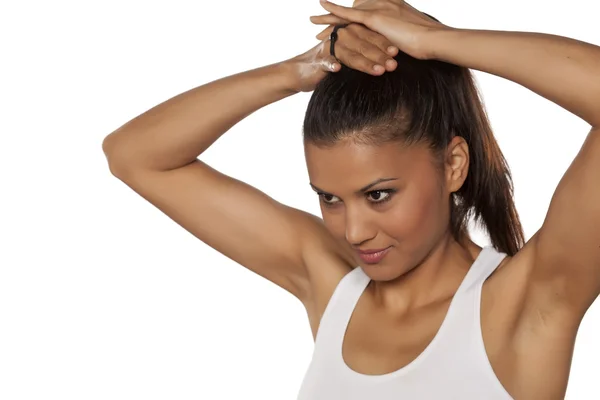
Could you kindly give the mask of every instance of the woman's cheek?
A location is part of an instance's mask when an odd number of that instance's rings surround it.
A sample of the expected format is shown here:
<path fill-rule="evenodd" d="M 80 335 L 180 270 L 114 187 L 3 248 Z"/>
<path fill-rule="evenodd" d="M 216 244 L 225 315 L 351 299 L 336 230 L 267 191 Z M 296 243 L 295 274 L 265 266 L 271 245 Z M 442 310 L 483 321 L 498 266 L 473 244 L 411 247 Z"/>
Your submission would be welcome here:
<path fill-rule="evenodd" d="M 427 234 L 432 229 L 432 225 L 437 219 L 435 210 L 432 209 L 432 198 L 428 194 L 421 191 L 414 190 L 401 193 L 402 197 L 395 204 L 389 215 L 386 215 L 386 224 L 389 225 L 389 232 L 395 236 L 399 241 L 403 239 L 418 240 Z"/>
<path fill-rule="evenodd" d="M 414 235 L 423 219 L 423 213 L 415 195 L 409 197 L 408 195 L 402 197 L 394 206 L 385 216 L 385 224 L 389 227 L 389 232 L 395 236 L 400 240 L 404 237 Z"/>

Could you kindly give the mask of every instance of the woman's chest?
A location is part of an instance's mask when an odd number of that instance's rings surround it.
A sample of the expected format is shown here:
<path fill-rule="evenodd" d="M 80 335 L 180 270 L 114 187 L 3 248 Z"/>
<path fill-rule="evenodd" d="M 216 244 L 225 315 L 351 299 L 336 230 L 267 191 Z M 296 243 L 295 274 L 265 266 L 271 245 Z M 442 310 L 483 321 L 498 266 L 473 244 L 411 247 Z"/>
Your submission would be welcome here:
<path fill-rule="evenodd" d="M 518 301 L 523 295 L 518 285 L 512 285 L 511 291 L 507 292 L 506 286 L 501 284 L 502 277 L 499 273 L 498 278 L 492 277 L 482 285 L 480 300 L 479 333 L 483 343 L 485 357 L 495 376 L 505 389 L 514 399 L 563 399 L 565 394 L 575 335 L 561 334 L 540 334 L 530 327 L 530 331 L 518 324 L 522 317 Z M 382 375 L 404 368 L 416 360 L 426 351 L 438 334 L 447 316 L 452 297 L 405 315 L 391 317 L 377 310 L 366 292 L 358 301 L 345 330 L 341 347 L 342 359 L 350 369 L 365 375 Z M 313 303 L 307 310 L 314 339 L 322 316 L 335 287 L 331 287 L 316 295 Z M 450 349 L 452 341 L 445 340 L 444 345 L 454 352 L 461 350 L 469 351 L 470 347 L 466 345 Z M 460 368 L 460 353 L 456 353 L 456 366 Z M 459 335 L 458 329 L 453 329 L 453 335 Z"/>

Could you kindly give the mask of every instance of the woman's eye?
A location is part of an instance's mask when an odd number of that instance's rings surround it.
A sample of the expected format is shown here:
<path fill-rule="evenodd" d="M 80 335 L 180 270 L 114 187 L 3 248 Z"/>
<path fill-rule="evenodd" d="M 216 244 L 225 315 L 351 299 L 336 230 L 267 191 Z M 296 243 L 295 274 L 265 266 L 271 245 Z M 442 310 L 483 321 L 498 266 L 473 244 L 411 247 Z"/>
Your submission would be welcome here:
<path fill-rule="evenodd" d="M 327 206 L 332 206 L 336 204 L 337 202 L 338 201 L 333 201 L 333 199 L 328 199 L 330 198 L 334 198 L 337 196 L 328 195 L 330 194 L 319 193 L 319 195 L 323 201 L 323 203 Z"/>
<path fill-rule="evenodd" d="M 395 190 L 389 189 L 387 190 L 378 190 L 372 191 L 367 193 L 367 197 L 371 197 L 373 200 L 372 202 L 377 204 L 385 202 L 391 199 L 393 191 Z"/>
<path fill-rule="evenodd" d="M 374 204 L 378 204 L 383 203 L 391 199 L 392 195 L 396 190 L 394 189 L 384 189 L 372 191 L 365 193 L 366 198 L 367 196 L 368 201 Z M 332 207 L 338 204 L 340 200 L 333 200 L 337 197 L 332 195 L 323 193 L 318 193 L 324 205 L 328 207 Z"/>

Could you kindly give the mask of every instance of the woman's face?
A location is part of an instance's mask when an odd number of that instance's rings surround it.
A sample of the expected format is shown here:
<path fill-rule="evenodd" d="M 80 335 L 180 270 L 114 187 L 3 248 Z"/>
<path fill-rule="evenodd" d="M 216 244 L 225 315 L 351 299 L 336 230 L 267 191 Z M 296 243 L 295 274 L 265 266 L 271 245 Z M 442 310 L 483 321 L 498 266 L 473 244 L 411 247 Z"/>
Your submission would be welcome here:
<path fill-rule="evenodd" d="M 425 146 L 406 148 L 397 143 L 376 147 L 345 142 L 326 149 L 306 143 L 305 154 L 310 182 L 314 190 L 322 193 L 319 200 L 324 223 L 335 238 L 353 250 L 381 249 L 392 246 L 383 259 L 376 264 L 367 264 L 354 253 L 358 265 L 374 280 L 391 280 L 407 272 L 419 263 L 449 229 L 449 192 L 446 188 L 446 178 L 435 169 L 431 151 Z M 364 191 L 360 189 L 380 179 L 393 179 L 373 185 Z"/>

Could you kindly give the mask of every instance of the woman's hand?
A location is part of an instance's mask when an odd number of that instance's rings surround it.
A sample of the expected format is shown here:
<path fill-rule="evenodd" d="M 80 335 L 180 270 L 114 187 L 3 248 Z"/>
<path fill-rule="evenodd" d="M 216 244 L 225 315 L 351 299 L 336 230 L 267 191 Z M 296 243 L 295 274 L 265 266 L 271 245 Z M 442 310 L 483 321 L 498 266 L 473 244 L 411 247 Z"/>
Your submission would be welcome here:
<path fill-rule="evenodd" d="M 321 6 L 331 13 L 329 14 L 311 17 L 311 21 L 316 24 L 324 24 L 333 25 L 351 22 L 362 24 L 371 30 L 380 34 L 387 38 L 402 51 L 417 59 L 424 60 L 432 58 L 431 50 L 427 48 L 427 42 L 424 38 L 432 32 L 441 30 L 454 29 L 432 19 L 402 0 L 355 0 L 353 8 L 345 7 L 321 0 Z M 334 27 L 330 26 L 320 33 L 316 38 L 322 38 L 328 36 Z"/>
<path fill-rule="evenodd" d="M 351 68 L 376 76 L 395 69 L 398 63 L 392 58 L 398 54 L 398 49 L 387 38 L 380 34 L 372 31 L 364 26 L 359 24 L 349 23 L 351 24 L 338 30 L 338 38 L 335 43 L 334 57 L 331 56 L 329 35 L 324 36 L 321 43 L 304 53 L 284 62 L 292 76 L 294 90 L 304 92 L 313 91 L 317 84 L 330 72 L 338 72 L 341 68 L 341 63 Z"/>

